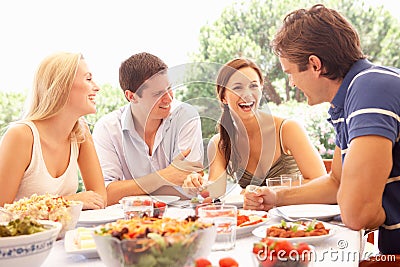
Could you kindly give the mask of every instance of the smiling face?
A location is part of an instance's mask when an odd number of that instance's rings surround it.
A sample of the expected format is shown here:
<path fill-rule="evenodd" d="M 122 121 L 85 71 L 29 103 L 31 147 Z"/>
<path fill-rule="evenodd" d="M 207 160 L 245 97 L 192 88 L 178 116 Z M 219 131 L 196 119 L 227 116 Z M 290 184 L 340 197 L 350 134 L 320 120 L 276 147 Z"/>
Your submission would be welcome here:
<path fill-rule="evenodd" d="M 289 84 L 296 87 L 304 93 L 307 99 L 309 105 L 314 105 L 322 103 L 330 100 L 327 94 L 327 90 L 328 86 L 326 83 L 326 78 L 321 77 L 321 67 L 319 59 L 315 56 L 311 56 L 306 70 L 300 72 L 297 65 L 291 62 L 287 59 L 282 57 L 279 58 L 283 71 L 288 75 L 289 80 Z"/>
<path fill-rule="evenodd" d="M 244 67 L 235 72 L 228 80 L 222 101 L 223 103 L 228 105 L 231 111 L 237 114 L 242 119 L 254 116 L 254 113 L 257 109 L 259 105 L 262 94 L 260 80 L 258 73 L 254 69 L 250 67 Z"/>
<path fill-rule="evenodd" d="M 92 75 L 84 59 L 81 59 L 79 63 L 78 69 L 70 91 L 69 98 L 67 103 L 67 107 L 73 112 L 80 116 L 91 114 L 96 112 L 96 107 L 95 98 L 99 88 L 96 84 L 92 79 Z"/>
<path fill-rule="evenodd" d="M 154 76 L 147 80 L 139 90 L 141 90 L 141 97 L 135 92 L 134 97 L 133 107 L 139 116 L 143 116 L 149 119 L 160 120 L 165 119 L 170 114 L 171 108 L 171 103 L 173 99 L 173 94 L 168 78 L 167 74 L 161 73 Z"/>

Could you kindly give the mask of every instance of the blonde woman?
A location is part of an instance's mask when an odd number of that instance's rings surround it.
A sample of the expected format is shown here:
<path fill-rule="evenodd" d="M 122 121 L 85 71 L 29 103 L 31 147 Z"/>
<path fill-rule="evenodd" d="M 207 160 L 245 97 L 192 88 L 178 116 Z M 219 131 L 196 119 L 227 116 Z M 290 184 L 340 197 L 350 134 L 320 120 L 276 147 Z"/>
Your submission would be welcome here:
<path fill-rule="evenodd" d="M 102 174 L 89 129 L 81 116 L 96 112 L 95 97 L 99 89 L 92 79 L 92 75 L 82 55 L 78 54 L 61 52 L 49 56 L 43 60 L 38 69 L 35 77 L 33 90 L 27 111 L 22 120 L 12 123 L 2 138 L 0 144 L 0 206 L 31 195 L 49 193 L 63 196 L 69 200 L 78 200 L 83 202 L 83 209 L 94 209 L 105 208 L 107 201 L 107 197 Z M 76 193 L 78 188 L 78 166 L 87 191 Z"/>

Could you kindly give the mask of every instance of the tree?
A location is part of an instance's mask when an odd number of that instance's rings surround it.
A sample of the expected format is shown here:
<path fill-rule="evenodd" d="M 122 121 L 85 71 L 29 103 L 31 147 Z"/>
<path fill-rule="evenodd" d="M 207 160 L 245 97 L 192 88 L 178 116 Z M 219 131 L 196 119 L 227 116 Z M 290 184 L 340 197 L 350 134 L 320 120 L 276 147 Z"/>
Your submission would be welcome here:
<path fill-rule="evenodd" d="M 4 134 L 10 122 L 15 121 L 21 118 L 23 110 L 26 94 L 21 92 L 4 92 L 0 91 L 0 105 L 1 109 L 0 118 L 0 138 Z"/>
<path fill-rule="evenodd" d="M 97 93 L 96 100 L 96 110 L 97 110 L 95 114 L 86 115 L 86 119 L 89 125 L 90 130 L 92 131 L 95 124 L 99 118 L 127 104 L 127 102 L 121 89 L 116 87 L 112 87 L 109 83 L 101 86 L 101 90 Z"/>
<path fill-rule="evenodd" d="M 223 64 L 234 57 L 243 56 L 253 59 L 261 68 L 266 75 L 264 90 L 267 100 L 279 104 L 284 100 L 294 99 L 298 101 L 305 101 L 302 93 L 290 87 L 286 76 L 282 71 L 277 56 L 273 54 L 269 45 L 284 16 L 291 11 L 300 8 L 310 8 L 309 0 L 282 0 L 278 1 L 264 0 L 253 0 L 248 2 L 237 2 L 225 9 L 220 18 L 210 25 L 202 26 L 200 33 L 200 47 L 198 52 L 191 55 L 192 62 L 209 62 Z M 344 0 L 321 0 L 326 6 L 337 10 L 347 17 L 359 32 L 364 51 L 372 62 L 400 67 L 400 56 L 398 50 L 400 46 L 400 24 L 383 6 L 375 7 L 368 6 L 361 0 L 350 1 Z M 183 100 L 189 99 L 194 96 L 215 97 L 215 91 L 210 89 L 210 84 L 206 87 L 189 87 L 182 95 Z"/>

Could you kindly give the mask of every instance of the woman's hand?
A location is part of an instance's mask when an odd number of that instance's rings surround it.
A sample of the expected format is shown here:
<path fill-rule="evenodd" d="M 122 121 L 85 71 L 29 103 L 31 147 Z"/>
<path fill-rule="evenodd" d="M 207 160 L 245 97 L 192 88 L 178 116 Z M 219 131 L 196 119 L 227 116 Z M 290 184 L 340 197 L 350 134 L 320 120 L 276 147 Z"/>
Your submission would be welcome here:
<path fill-rule="evenodd" d="M 184 181 L 182 187 L 184 191 L 188 194 L 196 196 L 199 192 L 203 191 L 205 182 L 205 180 L 201 174 L 193 172 L 194 173 L 189 174 Z"/>
<path fill-rule="evenodd" d="M 105 201 L 101 195 L 93 191 L 85 191 L 69 196 L 65 196 L 64 198 L 68 200 L 72 200 L 81 201 L 83 202 L 83 210 L 94 209 L 101 209 L 105 208 L 106 204 Z"/>
<path fill-rule="evenodd" d="M 249 185 L 248 187 L 247 185 L 244 195 L 244 203 L 243 205 L 244 209 L 255 210 L 265 210 L 267 211 L 275 206 L 277 197 L 275 191 L 268 189 L 268 187 L 264 186 L 261 187 L 253 185 Z"/>

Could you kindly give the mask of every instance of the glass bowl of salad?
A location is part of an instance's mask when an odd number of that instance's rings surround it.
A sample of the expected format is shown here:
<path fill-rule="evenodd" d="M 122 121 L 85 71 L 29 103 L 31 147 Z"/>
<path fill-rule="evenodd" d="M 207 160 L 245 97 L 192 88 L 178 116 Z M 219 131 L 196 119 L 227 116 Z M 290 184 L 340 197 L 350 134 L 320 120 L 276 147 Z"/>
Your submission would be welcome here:
<path fill-rule="evenodd" d="M 171 266 L 182 267 L 199 257 L 206 257 L 210 252 L 216 236 L 216 228 L 212 225 L 199 222 L 196 217 L 189 217 L 185 220 L 180 220 L 168 218 L 152 218 L 144 217 L 142 218 L 133 218 L 129 220 L 120 220 L 97 227 L 94 233 L 94 238 L 99 256 L 106 266 L 123 266 L 150 267 L 155 266 L 159 267 L 166 266 Z"/>

